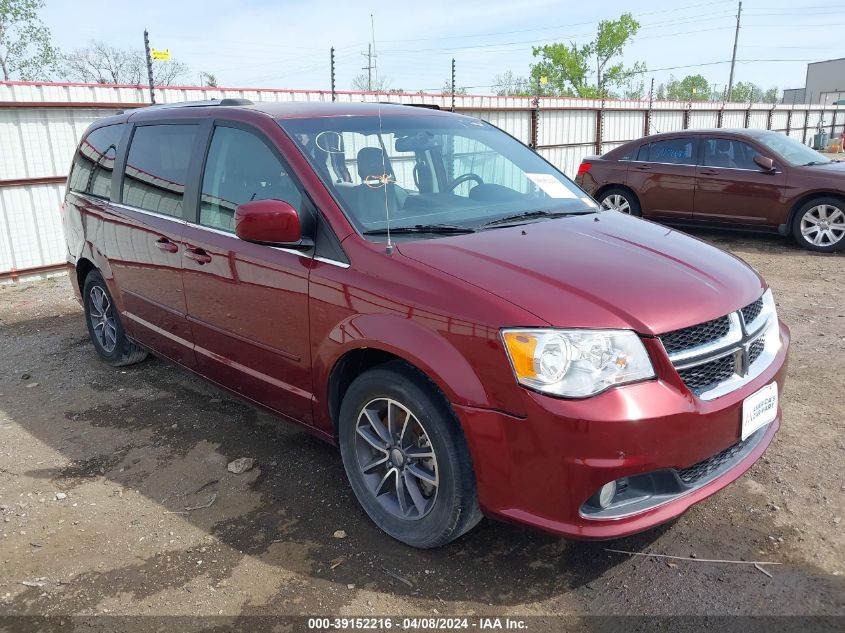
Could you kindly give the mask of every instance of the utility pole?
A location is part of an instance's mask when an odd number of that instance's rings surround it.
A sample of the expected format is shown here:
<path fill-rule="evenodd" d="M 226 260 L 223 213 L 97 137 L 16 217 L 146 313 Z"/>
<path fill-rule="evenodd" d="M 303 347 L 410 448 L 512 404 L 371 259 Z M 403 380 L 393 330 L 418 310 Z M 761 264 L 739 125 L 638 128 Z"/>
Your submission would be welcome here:
<path fill-rule="evenodd" d="M 335 51 L 334 47 L 331 47 L 330 52 L 330 76 L 331 94 L 331 98 L 332 102 L 336 101 L 336 95 L 335 72 Z"/>
<path fill-rule="evenodd" d="M 726 90 L 726 101 L 730 102 L 732 94 L 736 56 L 740 26 L 742 3 L 740 0 L 738 4 L 737 20 L 735 34 L 735 41 L 734 41 L 729 80 Z"/>
<path fill-rule="evenodd" d="M 145 51 L 149 85 L 151 104 L 156 104 L 154 86 L 153 72 L 149 40 L 148 32 L 145 28 L 144 35 L 144 39 Z"/>
<path fill-rule="evenodd" d="M 456 63 L 455 58 L 452 58 L 451 65 L 451 111 L 454 112 L 455 110 L 455 103 L 456 81 Z"/>
<path fill-rule="evenodd" d="M 373 57 L 372 48 L 372 44 L 368 44 L 368 49 L 367 53 L 360 53 L 367 57 L 367 66 L 361 68 L 364 70 L 367 70 L 367 91 L 370 92 L 372 91 L 372 71 L 374 67 L 372 61 Z"/>

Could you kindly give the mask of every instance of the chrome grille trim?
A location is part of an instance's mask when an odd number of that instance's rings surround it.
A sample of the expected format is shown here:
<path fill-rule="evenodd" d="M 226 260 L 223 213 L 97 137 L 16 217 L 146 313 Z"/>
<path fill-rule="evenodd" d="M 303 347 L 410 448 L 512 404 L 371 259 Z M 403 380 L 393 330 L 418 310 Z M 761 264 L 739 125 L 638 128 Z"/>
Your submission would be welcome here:
<path fill-rule="evenodd" d="M 779 326 L 770 292 L 768 290 L 760 299 L 726 316 L 731 326 L 724 336 L 706 343 L 668 353 L 669 358 L 682 380 L 695 396 L 703 400 L 710 400 L 723 396 L 757 378 L 773 361 L 780 347 Z M 702 327 L 707 328 L 717 319 L 685 329 L 694 331 L 690 336 L 684 336 L 684 330 L 674 331 L 659 337 L 662 343 L 664 336 L 672 336 L 671 341 L 684 340 L 697 340 Z M 727 378 L 728 365 L 732 365 L 733 370 Z M 733 357 L 732 362 L 726 362 L 726 357 Z M 713 383 L 706 383 L 712 377 Z"/>

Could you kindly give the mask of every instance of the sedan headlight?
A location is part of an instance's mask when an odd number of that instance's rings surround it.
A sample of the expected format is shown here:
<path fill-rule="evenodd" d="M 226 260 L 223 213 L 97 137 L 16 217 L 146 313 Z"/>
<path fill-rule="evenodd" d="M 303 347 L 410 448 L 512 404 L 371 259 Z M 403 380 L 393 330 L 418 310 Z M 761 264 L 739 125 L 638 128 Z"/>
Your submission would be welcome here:
<path fill-rule="evenodd" d="M 557 396 L 578 398 L 594 395 L 612 386 L 656 377 L 653 367 L 641 340 L 634 332 L 625 330 L 547 329 L 506 329 L 501 332 L 511 364 L 518 382 L 523 385 L 542 392 Z"/>

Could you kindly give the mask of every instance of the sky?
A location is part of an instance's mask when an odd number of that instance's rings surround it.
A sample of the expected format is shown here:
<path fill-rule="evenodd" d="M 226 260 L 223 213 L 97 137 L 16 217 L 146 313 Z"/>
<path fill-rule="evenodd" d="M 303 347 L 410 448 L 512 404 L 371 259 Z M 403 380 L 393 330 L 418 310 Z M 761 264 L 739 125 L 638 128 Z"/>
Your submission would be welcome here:
<path fill-rule="evenodd" d="M 644 62 L 649 70 L 643 76 L 645 86 L 700 72 L 720 91 L 727 84 L 736 23 L 737 1 L 688 0 L 639 2 L 613 0 L 568 2 L 548 0 L 428 0 L 424 2 L 387 2 L 328 0 L 299 1 L 241 0 L 135 0 L 47 0 L 41 16 L 61 49 L 72 50 L 96 39 L 118 47 L 143 47 L 143 29 L 149 29 L 152 48 L 169 48 L 174 58 L 187 64 L 193 72 L 188 83 L 198 83 L 200 72 L 214 73 L 220 86 L 313 89 L 330 89 L 329 48 L 336 48 L 336 89 L 345 91 L 367 63 L 366 50 L 371 38 L 370 15 L 374 20 L 377 73 L 395 89 L 437 92 L 449 80 L 451 60 L 455 57 L 457 84 L 474 94 L 494 94 L 495 76 L 508 70 L 527 76 L 532 59 L 532 47 L 555 42 L 585 43 L 594 37 L 598 21 L 631 11 L 642 27 L 624 54 L 625 63 Z M 796 0 L 743 0 L 735 81 L 751 81 L 765 88 L 803 87 L 807 62 L 845 57 L 845 4 L 840 0 L 810 0 L 801 8 Z"/>

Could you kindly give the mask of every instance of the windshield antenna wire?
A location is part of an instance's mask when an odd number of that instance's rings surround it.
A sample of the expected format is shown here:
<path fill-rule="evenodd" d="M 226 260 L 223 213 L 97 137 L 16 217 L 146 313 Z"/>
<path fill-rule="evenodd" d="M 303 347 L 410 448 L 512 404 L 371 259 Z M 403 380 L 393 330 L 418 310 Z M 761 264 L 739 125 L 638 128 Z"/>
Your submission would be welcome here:
<path fill-rule="evenodd" d="M 383 131 L 381 111 L 381 102 L 379 96 L 380 91 L 378 75 L 378 67 L 376 61 L 373 65 L 379 127 L 379 139 L 382 151 L 382 164 L 383 168 L 382 177 L 382 185 L 384 189 L 385 215 L 386 220 L 387 242 L 385 250 L 386 254 L 391 255 L 395 249 L 391 239 L 390 226 L 390 220 L 388 196 L 388 188 L 390 180 L 387 170 L 387 163 L 386 148 L 383 138 Z M 370 14 L 371 22 L 371 32 L 373 59 L 376 60 L 376 45 L 373 14 Z"/>

